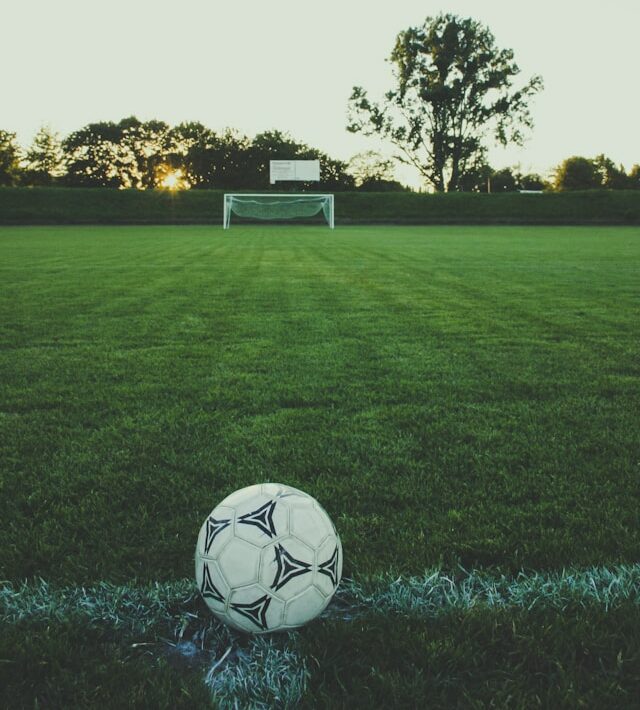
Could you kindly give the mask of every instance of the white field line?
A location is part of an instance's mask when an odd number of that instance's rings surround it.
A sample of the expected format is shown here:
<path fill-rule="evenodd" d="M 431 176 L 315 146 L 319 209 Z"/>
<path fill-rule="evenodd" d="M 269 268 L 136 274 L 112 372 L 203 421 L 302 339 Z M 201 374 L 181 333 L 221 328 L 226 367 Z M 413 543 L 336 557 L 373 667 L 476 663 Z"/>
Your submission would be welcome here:
<path fill-rule="evenodd" d="M 342 613 L 359 612 L 401 613 L 432 617 L 454 610 L 463 610 L 481 606 L 492 608 L 517 608 L 531 610 L 534 606 L 562 610 L 571 605 L 601 605 L 607 610 L 624 602 L 640 603 L 640 564 L 594 567 L 583 569 L 567 569 L 556 572 L 521 572 L 515 576 L 496 575 L 482 570 L 467 571 L 462 569 L 457 574 L 449 575 L 435 569 L 419 577 L 399 578 L 394 580 L 387 575 L 361 582 L 347 580 L 341 586 L 335 603 L 327 610 L 331 614 L 340 614 L 340 601 L 343 607 Z"/>
<path fill-rule="evenodd" d="M 91 587 L 53 588 L 44 581 L 16 585 L 0 581 L 0 623 L 69 621 L 110 626 L 128 634 L 165 633 L 172 628 L 176 643 L 166 641 L 163 648 L 172 647 L 176 653 L 194 656 L 209 668 L 204 679 L 218 707 L 231 710 L 235 708 L 294 708 L 304 695 L 309 679 L 308 663 L 296 651 L 296 633 L 250 638 L 237 635 L 208 616 L 204 619 L 189 611 L 198 592 L 192 580 L 182 580 L 168 583 L 132 586 L 104 583 Z M 323 616 L 347 621 L 364 614 L 406 614 L 431 618 L 456 610 L 466 610 L 478 607 L 532 609 L 536 607 L 562 610 L 568 607 L 595 605 L 610 609 L 624 603 L 640 604 L 640 564 L 547 572 L 522 572 L 515 576 L 496 575 L 483 570 L 461 571 L 451 575 L 435 569 L 418 577 L 392 579 L 388 576 L 358 580 L 343 580 L 334 600 Z"/>
<path fill-rule="evenodd" d="M 428 571 L 422 576 L 393 578 L 387 575 L 357 580 L 345 579 L 325 615 L 330 616 L 361 612 L 380 613 L 399 612 L 432 616 L 456 609 L 468 609 L 481 605 L 493 608 L 518 608 L 529 609 L 539 606 L 561 609 L 574 604 L 596 604 L 608 609 L 623 602 L 640 603 L 640 562 L 635 564 L 565 570 L 554 572 L 521 572 L 514 576 L 499 575 L 483 570 L 460 571 L 452 575 L 437 569 Z M 106 582 L 90 587 L 53 587 L 45 581 L 17 584 L 0 581 L 0 623 L 16 623 L 24 620 L 57 621 L 72 617 L 98 623 L 106 623 L 138 634 L 165 622 L 176 623 L 185 614 L 184 605 L 198 594 L 193 580 L 184 579 L 179 581 L 144 585 L 114 585 Z"/>
<path fill-rule="evenodd" d="M 210 689 L 217 706 L 223 710 L 234 710 L 242 708 L 249 708 L 257 710 L 267 710 L 275 707 L 284 709 L 295 708 L 304 696 L 310 676 L 305 658 L 301 657 L 294 648 L 283 647 L 283 639 L 254 637 L 246 651 L 236 652 L 234 660 L 225 663 L 230 649 L 218 660 L 212 664 L 205 678 L 205 682 Z"/>
<path fill-rule="evenodd" d="M 16 586 L 6 582 L 0 582 L 0 622 L 15 623 L 26 620 L 47 622 L 74 619 L 100 624 L 105 624 L 134 633 L 143 633 L 163 622 L 170 622 L 176 619 L 175 609 L 184 604 L 196 592 L 193 581 L 185 580 L 168 583 L 159 583 L 142 586 L 113 585 L 105 582 L 91 587 L 72 587 L 58 588 L 52 587 L 44 580 L 31 584 L 26 583 Z"/>

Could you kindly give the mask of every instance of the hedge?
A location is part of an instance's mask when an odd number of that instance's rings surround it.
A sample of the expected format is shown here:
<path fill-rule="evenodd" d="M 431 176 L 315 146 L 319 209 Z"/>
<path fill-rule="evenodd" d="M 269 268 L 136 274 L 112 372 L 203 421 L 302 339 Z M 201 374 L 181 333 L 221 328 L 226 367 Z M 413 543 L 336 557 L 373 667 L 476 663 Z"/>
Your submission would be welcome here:
<path fill-rule="evenodd" d="M 595 191 L 532 194 L 514 193 L 492 194 L 465 193 L 431 194 L 403 192 L 391 193 L 348 192 L 335 194 L 336 224 L 361 223 L 440 224 L 640 224 L 640 191 Z M 95 188 L 16 188 L 2 187 L 0 191 L 0 224 L 185 224 L 222 223 L 223 191 L 193 190 L 179 192 L 123 190 Z"/>

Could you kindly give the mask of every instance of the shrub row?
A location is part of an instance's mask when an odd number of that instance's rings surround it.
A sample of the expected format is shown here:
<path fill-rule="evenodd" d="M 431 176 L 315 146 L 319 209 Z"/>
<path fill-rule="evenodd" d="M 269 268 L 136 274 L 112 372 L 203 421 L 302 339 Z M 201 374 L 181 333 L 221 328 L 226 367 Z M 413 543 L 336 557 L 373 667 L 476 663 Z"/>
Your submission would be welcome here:
<path fill-rule="evenodd" d="M 433 194 L 409 193 L 336 193 L 336 223 L 481 224 L 640 224 L 640 191 L 595 191 L 531 194 L 515 193 L 493 194 L 465 193 Z M 222 223 L 223 192 L 199 190 L 179 192 L 73 188 L 7 188 L 0 188 L 0 224 L 105 224 Z"/>

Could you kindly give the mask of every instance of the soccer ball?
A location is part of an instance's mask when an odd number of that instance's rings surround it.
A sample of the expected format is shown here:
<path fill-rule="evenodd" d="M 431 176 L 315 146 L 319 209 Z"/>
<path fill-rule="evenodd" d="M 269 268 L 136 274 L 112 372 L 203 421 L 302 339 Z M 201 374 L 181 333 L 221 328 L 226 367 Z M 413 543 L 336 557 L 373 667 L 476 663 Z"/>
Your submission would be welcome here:
<path fill-rule="evenodd" d="M 339 537 L 328 515 L 316 500 L 304 492 L 282 484 L 267 483 L 240 489 L 224 499 L 211 513 L 202 525 L 198 538 L 195 556 L 196 581 L 203 599 L 214 615 L 227 624 L 244 632 L 263 633 L 294 628 L 309 622 L 325 609 L 337 588 L 342 573 L 342 551 Z"/>

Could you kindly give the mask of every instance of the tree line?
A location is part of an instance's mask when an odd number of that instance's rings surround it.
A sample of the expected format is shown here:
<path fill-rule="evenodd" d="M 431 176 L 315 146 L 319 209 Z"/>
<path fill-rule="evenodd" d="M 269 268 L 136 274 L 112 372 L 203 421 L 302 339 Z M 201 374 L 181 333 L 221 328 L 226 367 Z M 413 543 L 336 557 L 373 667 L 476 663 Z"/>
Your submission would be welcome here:
<path fill-rule="evenodd" d="M 592 158 L 572 155 L 553 168 L 548 178 L 532 173 L 522 173 L 517 167 L 494 170 L 487 163 L 473 174 L 466 175 L 462 189 L 467 191 L 482 192 L 555 191 L 606 189 L 613 190 L 640 189 L 640 165 L 635 164 L 627 173 L 623 165 L 617 165 L 609 158 L 602 153 Z"/>
<path fill-rule="evenodd" d="M 155 189 L 165 187 L 205 189 L 249 189 L 269 187 L 268 167 L 270 159 L 317 159 L 321 161 L 322 179 L 320 185 L 305 184 L 304 189 L 390 191 L 408 189 L 394 179 L 394 161 L 374 151 L 359 152 L 348 161 L 336 160 L 278 130 L 264 131 L 252 139 L 232 129 L 218 133 L 197 122 L 182 123 L 174 128 L 159 120 L 142 122 L 133 116 L 117 122 L 91 123 L 63 139 L 48 127 L 41 127 L 26 151 L 18 144 L 16 134 L 0 129 L 0 186 L 56 186 Z M 523 173 L 517 168 L 494 169 L 485 161 L 465 172 L 458 184 L 458 191 L 487 192 L 507 192 L 533 190 L 640 189 L 640 165 L 634 165 L 629 172 L 602 154 L 592 158 L 571 156 L 555 167 L 548 179 L 537 174 Z"/>
<path fill-rule="evenodd" d="M 297 188 L 329 190 L 401 191 L 408 189 L 394 179 L 392 161 L 373 151 L 360 152 L 349 161 L 337 160 L 279 130 L 264 131 L 251 138 L 231 128 L 217 132 L 198 122 L 186 122 L 173 127 L 160 120 L 141 121 L 133 116 L 118 121 L 91 123 L 63 138 L 46 126 L 40 129 L 26 151 L 18 145 L 16 134 L 0 129 L 0 186 L 53 186 L 155 189 L 163 187 L 205 189 L 269 189 L 269 160 L 320 160 L 321 183 L 297 183 Z"/>
<path fill-rule="evenodd" d="M 347 163 L 333 158 L 277 130 L 262 132 L 252 139 L 231 128 L 218 133 L 197 122 L 187 122 L 173 127 L 160 120 L 142 121 L 133 116 L 114 122 L 95 122 L 75 131 L 63 139 L 47 127 L 40 128 L 28 150 L 21 150 L 14 133 L 0 129 L 0 185 L 63 185 L 77 187 L 94 187 L 150 189 L 166 186 L 212 189 L 239 189 L 269 186 L 268 166 L 271 159 L 320 159 L 323 189 L 342 190 L 355 188 L 356 178 L 347 171 Z"/>

